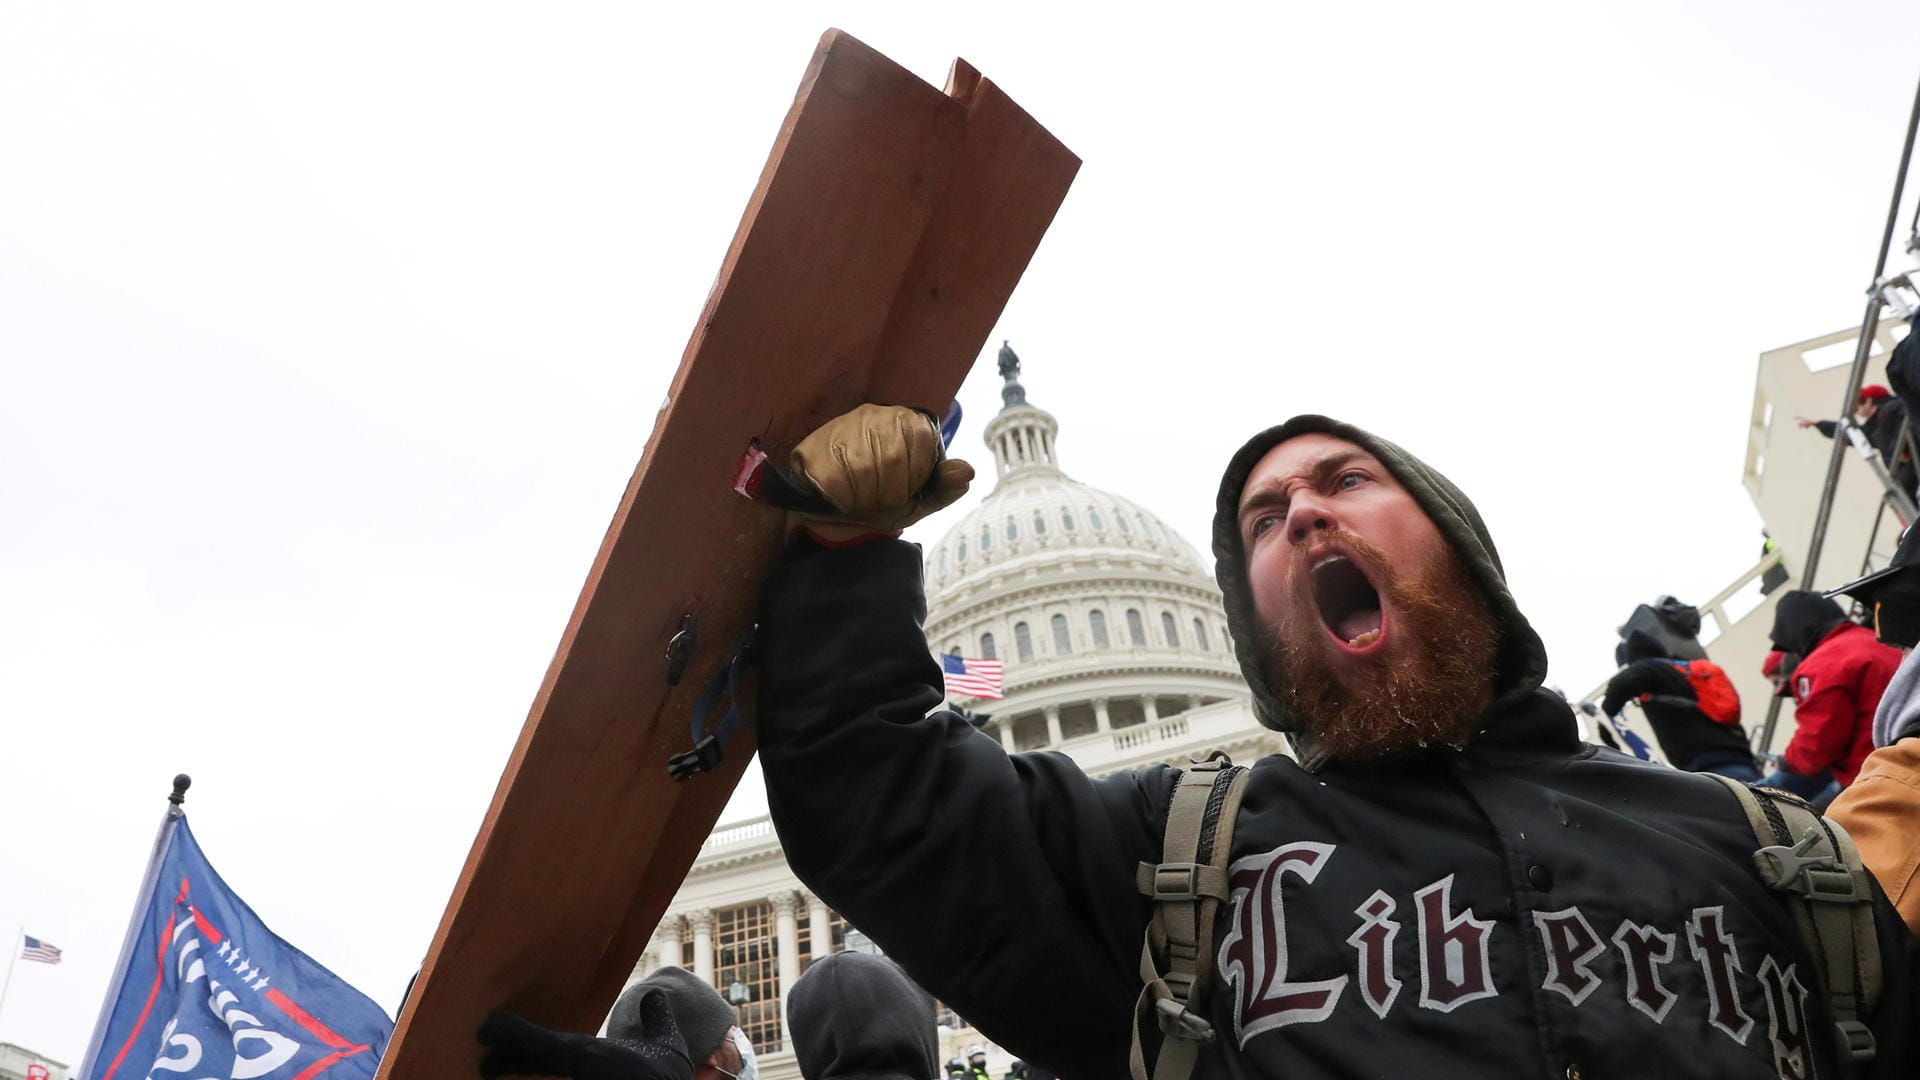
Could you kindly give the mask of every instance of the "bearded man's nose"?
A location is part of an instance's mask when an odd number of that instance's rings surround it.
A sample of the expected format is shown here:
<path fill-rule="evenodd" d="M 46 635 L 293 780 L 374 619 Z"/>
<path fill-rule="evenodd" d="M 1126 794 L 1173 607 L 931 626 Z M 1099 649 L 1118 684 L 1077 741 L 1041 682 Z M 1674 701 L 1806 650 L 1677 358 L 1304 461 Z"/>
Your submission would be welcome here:
<path fill-rule="evenodd" d="M 1289 508 L 1285 524 L 1290 541 L 1296 545 L 1303 542 L 1314 532 L 1324 532 L 1335 528 L 1334 518 L 1327 508 L 1309 499 L 1296 499 Z"/>

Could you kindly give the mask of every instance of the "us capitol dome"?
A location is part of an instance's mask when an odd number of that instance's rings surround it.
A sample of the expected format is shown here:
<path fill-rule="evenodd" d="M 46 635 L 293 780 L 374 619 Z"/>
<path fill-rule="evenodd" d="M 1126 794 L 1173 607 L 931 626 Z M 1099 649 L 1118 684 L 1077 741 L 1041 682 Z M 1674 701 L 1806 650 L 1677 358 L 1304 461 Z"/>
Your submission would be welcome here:
<path fill-rule="evenodd" d="M 994 458 L 994 486 L 981 503 L 925 552 L 929 644 L 935 651 L 1002 660 L 1004 700 L 949 697 L 1011 751 L 1058 750 L 1095 776 L 1156 762 L 1184 765 L 1194 756 L 1222 748 L 1243 764 L 1286 748 L 1283 737 L 1258 724 L 1226 634 L 1220 594 L 1196 550 L 1141 505 L 1071 480 L 1059 467 L 1056 418 L 1027 402 L 1017 356 L 1002 348 L 1003 407 L 983 431 Z M 711 832 L 633 972 L 634 980 L 664 964 L 682 965 L 721 990 L 758 1053 L 761 1080 L 797 1080 L 799 1072 L 787 1039 L 786 991 L 814 960 L 844 949 L 872 951 L 876 946 L 800 882 L 786 862 L 769 816 L 721 824 Z M 942 1061 L 985 1043 L 991 1075 L 1002 1076 L 1012 1059 L 951 1010 L 941 1008 L 938 1034 Z"/>
<path fill-rule="evenodd" d="M 940 652 L 1003 662 L 1005 700 L 994 701 L 950 695 L 951 702 L 991 717 L 983 726 L 1011 752 L 1045 749 L 1065 750 L 1090 772 L 1105 773 L 1158 760 L 1183 765 L 1192 753 L 1219 748 L 1244 761 L 1284 749 L 1284 738 L 1259 727 L 1228 636 L 1220 592 L 1196 550 L 1152 513 L 1129 499 L 1076 482 L 1061 469 L 1056 418 L 1027 400 L 1018 357 L 1006 346 L 1000 352 L 1003 407 L 983 432 L 993 458 L 994 487 L 981 504 L 926 550 L 929 644 Z"/>

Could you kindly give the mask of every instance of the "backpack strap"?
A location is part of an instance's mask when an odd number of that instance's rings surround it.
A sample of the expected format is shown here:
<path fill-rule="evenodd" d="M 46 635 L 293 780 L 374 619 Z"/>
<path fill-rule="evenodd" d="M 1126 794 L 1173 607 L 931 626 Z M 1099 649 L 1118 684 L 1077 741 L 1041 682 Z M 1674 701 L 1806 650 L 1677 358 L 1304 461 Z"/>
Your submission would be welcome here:
<path fill-rule="evenodd" d="M 1675 694 L 1647 694 L 1641 698 L 1642 703 L 1660 704 L 1678 708 L 1690 708 L 1705 713 L 1700 708 L 1698 699 Z"/>
<path fill-rule="evenodd" d="M 1760 846 L 1752 858 L 1763 883 L 1786 898 L 1806 950 L 1815 959 L 1815 974 L 1835 1027 L 1836 1050 L 1844 1066 L 1855 1071 L 1875 1058 L 1875 1039 L 1864 1020 L 1877 1005 L 1883 981 L 1870 877 L 1852 839 L 1843 828 L 1789 793 L 1749 786 L 1716 774 L 1712 775 L 1737 795 Z"/>
<path fill-rule="evenodd" d="M 1130 1064 L 1132 1080 L 1187 1080 L 1195 1067 L 1201 1047 L 1211 1042 L 1215 1033 L 1205 1014 L 1205 1000 L 1211 981 L 1213 924 L 1218 905 L 1229 896 L 1227 869 L 1233 830 L 1248 772 L 1217 752 L 1183 772 L 1170 799 L 1161 863 L 1138 863 L 1135 886 L 1155 902 L 1141 954 L 1142 990 L 1134 1012 Z M 1146 1033 L 1156 1026 L 1162 1035 L 1161 1046 L 1149 1072 L 1144 1050 Z"/>

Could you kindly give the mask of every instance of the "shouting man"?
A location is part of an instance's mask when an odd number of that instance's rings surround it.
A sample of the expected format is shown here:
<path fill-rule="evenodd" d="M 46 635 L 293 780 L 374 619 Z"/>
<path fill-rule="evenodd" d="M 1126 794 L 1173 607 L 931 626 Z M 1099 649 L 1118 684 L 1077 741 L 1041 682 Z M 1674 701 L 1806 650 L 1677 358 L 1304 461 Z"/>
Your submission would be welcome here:
<path fill-rule="evenodd" d="M 1238 812 L 1212 941 L 1204 1018 L 1164 1016 L 1170 1031 L 1200 1037 L 1196 1076 L 1709 1077 L 1835 1076 L 1840 1051 L 1795 914 L 1755 876 L 1753 832 L 1734 794 L 1714 779 L 1648 764 L 1581 742 L 1567 704 L 1542 688 L 1545 650 L 1508 590 L 1493 542 L 1473 505 L 1445 478 L 1388 441 L 1324 417 L 1301 416 L 1257 436 L 1230 461 L 1219 492 L 1213 546 L 1237 653 L 1263 723 L 1291 734 L 1298 757 L 1255 762 Z M 1125 1077 L 1151 903 L 1136 884 L 1139 867 L 1159 863 L 1177 771 L 1162 765 L 1093 780 L 1059 753 L 1012 754 L 942 706 L 941 675 L 922 634 L 921 558 L 895 531 L 958 497 L 971 470 L 940 458 L 933 424 L 910 410 L 863 406 L 809 436 L 793 460 L 841 512 L 808 522 L 762 600 L 760 742 L 774 821 L 795 872 L 931 991 L 1013 1052 L 1070 1079 Z M 1913 1075 L 1915 948 L 1882 896 L 1875 896 L 1883 988 L 1869 1019 L 1876 1055 L 1859 1076 Z"/>

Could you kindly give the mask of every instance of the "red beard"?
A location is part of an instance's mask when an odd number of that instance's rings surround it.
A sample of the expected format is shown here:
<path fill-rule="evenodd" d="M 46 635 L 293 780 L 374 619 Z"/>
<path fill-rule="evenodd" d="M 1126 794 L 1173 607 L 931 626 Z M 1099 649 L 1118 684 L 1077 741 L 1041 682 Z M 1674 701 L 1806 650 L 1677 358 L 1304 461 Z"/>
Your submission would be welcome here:
<path fill-rule="evenodd" d="M 1278 674 L 1271 691 L 1319 747 L 1340 760 L 1362 761 L 1437 745 L 1464 745 L 1490 694 L 1501 631 L 1481 589 L 1451 547 L 1413 576 L 1396 575 L 1377 548 L 1351 533 L 1335 532 L 1322 538 L 1344 545 L 1392 610 L 1394 621 L 1385 650 L 1364 660 L 1333 663 L 1335 650 L 1315 608 L 1305 544 L 1293 554 L 1294 601 L 1269 632 L 1269 670 Z"/>

